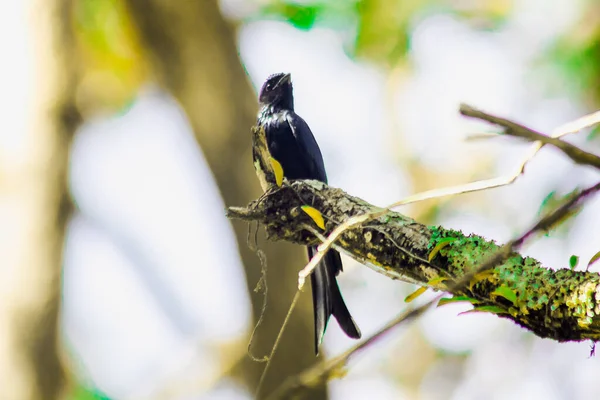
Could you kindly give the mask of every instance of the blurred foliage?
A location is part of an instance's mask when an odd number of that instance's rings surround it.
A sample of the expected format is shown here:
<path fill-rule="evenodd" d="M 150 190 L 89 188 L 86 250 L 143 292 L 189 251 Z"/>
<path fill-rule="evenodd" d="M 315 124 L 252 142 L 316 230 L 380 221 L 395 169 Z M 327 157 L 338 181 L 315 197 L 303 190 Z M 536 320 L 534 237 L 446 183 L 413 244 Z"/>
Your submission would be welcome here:
<path fill-rule="evenodd" d="M 295 27 L 299 29 L 307 30 L 312 28 L 318 18 L 322 18 L 324 13 L 330 10 L 332 6 L 332 3 L 339 3 L 339 1 L 334 1 L 330 3 L 326 2 L 321 2 L 303 5 L 291 2 L 281 1 L 272 1 L 263 6 L 259 15 L 261 17 L 271 17 L 280 18 L 286 21 Z"/>
<path fill-rule="evenodd" d="M 580 99 L 592 110 L 600 108 L 600 3 L 594 0 L 588 0 L 580 21 L 569 29 L 557 39 L 542 60 L 556 69 L 560 83 L 559 90 L 570 90 L 572 95 Z M 596 140 L 600 135 L 600 126 L 596 126 L 590 133 L 587 140 Z"/>
<path fill-rule="evenodd" d="M 410 37 L 411 29 L 417 19 L 436 13 L 451 13 L 480 28 L 493 29 L 503 22 L 511 10 L 512 2 L 508 0 L 494 0 L 482 2 L 466 2 L 447 0 L 344 0 L 316 1 L 272 0 L 266 2 L 255 17 L 259 19 L 272 18 L 284 20 L 299 29 L 307 30 L 317 26 L 329 27 L 350 33 L 346 49 L 351 57 L 374 62 L 385 67 L 392 68 L 404 59 L 410 48 Z"/>
<path fill-rule="evenodd" d="M 544 58 L 545 62 L 557 67 L 567 83 L 566 87 L 574 90 L 576 95 L 580 96 L 589 104 L 596 109 L 600 101 L 600 4 L 596 1 L 587 1 L 587 11 L 582 14 L 582 19 L 563 34 L 559 36 Z"/>
<path fill-rule="evenodd" d="M 148 78 L 148 69 L 145 63 L 142 49 L 126 10 L 123 2 L 116 0 L 80 0 L 74 3 L 74 29 L 80 55 L 81 69 L 82 73 L 81 82 L 77 95 L 78 106 L 85 112 L 93 112 L 105 109 L 112 111 L 118 110 L 129 105 L 140 87 Z"/>
<path fill-rule="evenodd" d="M 251 16 L 251 19 L 276 19 L 285 21 L 298 29 L 308 30 L 316 26 L 324 26 L 336 29 L 345 30 L 355 24 L 355 11 L 359 0 L 324 0 L 304 1 L 282 0 L 271 0 L 263 2 L 257 13 Z"/>
<path fill-rule="evenodd" d="M 600 57 L 600 27 L 596 27 L 595 32 L 587 32 L 582 35 L 581 29 L 577 28 L 558 40 L 554 47 L 549 54 L 551 58 L 550 62 L 554 65 L 558 67 L 568 80 L 567 88 L 575 90 L 578 94 L 586 96 L 589 95 L 596 102 L 600 93 L 600 74 L 598 61 Z"/>
<path fill-rule="evenodd" d="M 96 390 L 87 387 L 80 383 L 76 383 L 71 392 L 67 397 L 67 400 L 111 400 L 110 398 Z"/>
<path fill-rule="evenodd" d="M 512 0 L 467 1 L 462 1 L 451 1 L 447 2 L 448 6 L 452 9 L 455 14 L 467 21 L 473 26 L 487 30 L 495 30 L 500 28 L 512 11 L 514 5 Z"/>
<path fill-rule="evenodd" d="M 452 0 L 270 0 L 262 3 L 258 13 L 249 17 L 262 19 L 269 18 L 284 20 L 299 29 L 306 30 L 319 26 L 329 27 L 343 32 L 346 39 L 346 50 L 350 57 L 377 63 L 383 67 L 392 68 L 404 59 L 410 48 L 410 34 L 414 21 L 434 13 L 452 13 L 480 27 L 495 27 L 504 20 L 510 10 L 511 0 L 494 0 L 483 2 L 464 2 Z M 83 111 L 93 112 L 106 109 L 113 111 L 122 109 L 130 104 L 139 88 L 149 77 L 149 70 L 142 53 L 142 48 L 123 2 L 116 0 L 80 0 L 74 3 L 75 31 L 81 55 L 82 82 L 78 92 L 78 104 Z"/>
<path fill-rule="evenodd" d="M 357 3 L 358 26 L 354 49 L 354 54 L 358 57 L 374 61 L 393 68 L 399 61 L 403 59 L 409 49 L 409 35 L 411 22 L 416 12 L 425 12 L 425 9 L 439 2 L 438 0 L 364 0 Z"/>

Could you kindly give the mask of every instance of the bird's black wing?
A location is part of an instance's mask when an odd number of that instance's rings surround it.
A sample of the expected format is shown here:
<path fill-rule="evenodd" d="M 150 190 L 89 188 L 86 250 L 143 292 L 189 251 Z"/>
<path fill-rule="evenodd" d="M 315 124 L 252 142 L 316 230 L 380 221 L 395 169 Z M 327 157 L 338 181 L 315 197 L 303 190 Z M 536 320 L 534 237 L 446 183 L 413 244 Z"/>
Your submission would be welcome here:
<path fill-rule="evenodd" d="M 299 116 L 292 111 L 286 113 L 285 117 L 287 122 L 289 125 L 300 150 L 303 154 L 303 159 L 306 161 L 310 179 L 315 179 L 327 183 L 327 177 L 322 155 L 319 147 L 307 123 Z"/>

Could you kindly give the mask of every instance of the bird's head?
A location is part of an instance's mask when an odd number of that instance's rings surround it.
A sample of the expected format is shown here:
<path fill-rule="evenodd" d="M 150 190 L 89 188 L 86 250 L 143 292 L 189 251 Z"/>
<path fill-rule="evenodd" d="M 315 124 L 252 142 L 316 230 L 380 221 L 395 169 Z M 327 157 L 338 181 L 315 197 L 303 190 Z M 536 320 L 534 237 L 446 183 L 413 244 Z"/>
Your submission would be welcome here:
<path fill-rule="evenodd" d="M 268 77 L 261 89 L 259 95 L 259 103 L 263 106 L 270 106 L 274 108 L 282 109 L 293 110 L 293 89 L 291 79 L 291 74 L 287 73 L 277 73 Z"/>

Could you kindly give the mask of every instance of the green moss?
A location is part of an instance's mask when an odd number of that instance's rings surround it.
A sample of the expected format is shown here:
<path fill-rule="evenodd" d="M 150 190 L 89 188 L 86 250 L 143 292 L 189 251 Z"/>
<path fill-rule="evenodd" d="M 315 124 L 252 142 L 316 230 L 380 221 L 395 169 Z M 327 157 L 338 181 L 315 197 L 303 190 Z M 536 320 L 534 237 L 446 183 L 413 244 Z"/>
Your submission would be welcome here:
<path fill-rule="evenodd" d="M 411 219 L 407 218 L 407 217 L 400 214 L 394 212 L 390 212 L 378 218 L 378 221 L 384 224 L 397 223 L 404 224 L 410 222 L 415 222 Z"/>
<path fill-rule="evenodd" d="M 505 307 L 516 320 L 526 321 L 527 316 L 533 313 L 553 313 L 552 317 L 542 317 L 552 321 L 567 315 L 575 316 L 577 325 L 584 328 L 592 326 L 594 319 L 600 314 L 600 278 L 589 281 L 589 275 L 566 269 L 554 271 L 542 267 L 538 261 L 532 258 L 514 254 L 469 288 L 464 290 L 464 295 L 479 299 L 488 299 L 497 307 Z M 501 248 L 499 245 L 480 236 L 474 235 L 466 236 L 459 231 L 445 229 L 439 226 L 430 226 L 431 235 L 428 249 L 439 252 L 435 257 L 442 257 L 447 270 L 451 275 L 459 277 L 463 275 L 469 270 L 476 267 Z M 511 302 L 515 307 L 509 307 Z M 449 237 L 455 240 L 449 241 Z"/>
<path fill-rule="evenodd" d="M 474 235 L 466 236 L 459 231 L 444 229 L 440 227 L 431 227 L 432 234 L 428 248 L 433 249 L 445 240 L 452 238 L 455 240 L 446 244 L 439 251 L 440 255 L 448 260 L 448 267 L 449 271 L 452 275 L 459 276 L 463 275 L 468 270 L 479 264 L 494 251 L 499 247 L 492 241 L 488 241 L 480 236 Z"/>

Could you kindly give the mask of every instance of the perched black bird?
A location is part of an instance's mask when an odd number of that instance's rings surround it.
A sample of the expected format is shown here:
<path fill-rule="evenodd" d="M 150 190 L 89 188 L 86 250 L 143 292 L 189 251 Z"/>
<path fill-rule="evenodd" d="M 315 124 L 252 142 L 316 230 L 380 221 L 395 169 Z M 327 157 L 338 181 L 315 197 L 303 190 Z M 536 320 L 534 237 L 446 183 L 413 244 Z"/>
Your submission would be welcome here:
<path fill-rule="evenodd" d="M 314 179 L 327 183 L 327 177 L 320 149 L 307 123 L 294 112 L 293 91 L 290 74 L 279 73 L 270 76 L 262 86 L 259 96 L 260 109 L 258 115 L 258 126 L 264 128 L 270 155 L 282 165 L 284 175 L 288 180 L 305 179 Z M 360 330 L 351 316 L 342 297 L 335 277 L 342 269 L 342 262 L 338 252 L 330 250 L 311 275 L 315 328 L 315 350 L 317 354 L 330 316 L 334 316 L 342 329 L 350 338 L 361 338 Z M 309 259 L 316 253 L 316 247 L 308 247 Z"/>

